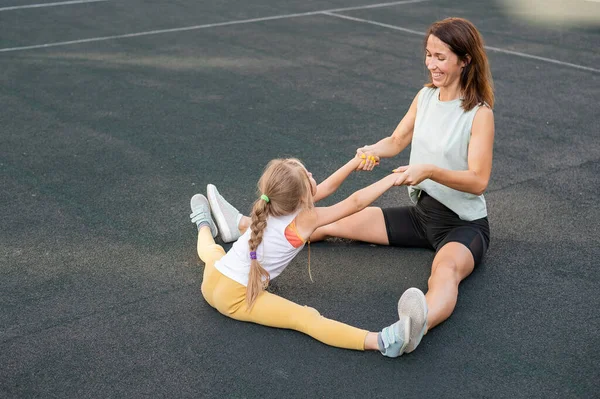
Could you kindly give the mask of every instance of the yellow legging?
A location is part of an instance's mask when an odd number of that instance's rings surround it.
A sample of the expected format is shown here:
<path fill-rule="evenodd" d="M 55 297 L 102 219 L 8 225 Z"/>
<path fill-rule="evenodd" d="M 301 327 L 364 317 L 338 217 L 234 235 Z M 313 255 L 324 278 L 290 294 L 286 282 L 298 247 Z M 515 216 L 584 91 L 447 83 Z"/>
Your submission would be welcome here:
<path fill-rule="evenodd" d="M 257 298 L 252 308 L 248 310 L 246 299 L 246 287 L 220 273 L 214 266 L 215 262 L 225 255 L 223 248 L 216 244 L 208 228 L 202 228 L 199 232 L 197 248 L 200 259 L 205 263 L 205 267 L 201 289 L 203 296 L 210 305 L 221 313 L 236 320 L 251 322 L 267 326 L 295 330 L 306 334 L 328 345 L 355 350 L 364 350 L 364 344 L 368 331 L 359 329 L 321 316 L 318 311 L 310 307 L 302 306 L 266 291 L 262 291 Z"/>

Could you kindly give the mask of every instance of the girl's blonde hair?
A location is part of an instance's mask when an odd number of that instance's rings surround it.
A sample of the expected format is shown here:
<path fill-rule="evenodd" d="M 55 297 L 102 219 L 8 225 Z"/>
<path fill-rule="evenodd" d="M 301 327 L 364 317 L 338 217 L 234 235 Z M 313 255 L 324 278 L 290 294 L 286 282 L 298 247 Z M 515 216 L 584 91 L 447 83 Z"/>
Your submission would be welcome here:
<path fill-rule="evenodd" d="M 291 158 L 289 159 L 277 159 L 270 161 L 266 167 L 258 183 L 258 198 L 254 203 L 251 213 L 250 238 L 248 243 L 250 252 L 255 252 L 262 241 L 264 229 L 267 225 L 267 217 L 288 215 L 302 208 L 306 209 L 314 207 L 310 181 L 306 169 L 299 160 Z M 251 263 L 246 296 L 248 307 L 252 307 L 260 292 L 268 286 L 270 279 L 269 273 L 263 268 L 257 259 L 251 259 Z M 268 197 L 268 201 L 259 197 L 264 194 Z"/>
<path fill-rule="evenodd" d="M 476 106 L 485 104 L 490 108 L 494 107 L 494 92 L 492 76 L 487 56 L 485 51 L 483 38 L 475 26 L 468 20 L 461 18 L 446 18 L 446 19 L 433 23 L 429 28 L 425 36 L 424 47 L 426 47 L 429 36 L 433 35 L 445 43 L 458 58 L 466 63 L 460 78 L 460 85 L 463 92 L 462 107 L 467 112 Z M 436 86 L 432 82 L 431 74 L 429 74 L 429 82 L 425 86 L 432 88 Z"/>

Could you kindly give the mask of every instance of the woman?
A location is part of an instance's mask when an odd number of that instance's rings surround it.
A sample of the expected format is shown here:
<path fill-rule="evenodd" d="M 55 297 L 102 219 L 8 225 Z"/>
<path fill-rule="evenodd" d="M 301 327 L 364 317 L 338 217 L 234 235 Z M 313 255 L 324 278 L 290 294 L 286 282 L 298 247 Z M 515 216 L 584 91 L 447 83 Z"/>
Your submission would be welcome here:
<path fill-rule="evenodd" d="M 415 97 L 408 111 L 391 136 L 356 150 L 364 160 L 358 168 L 371 171 L 381 158 L 393 158 L 411 144 L 410 165 L 398 167 L 395 172 L 403 174 L 413 206 L 381 209 L 377 207 L 370 207 L 336 222 L 319 228 L 311 236 L 311 242 L 331 237 L 342 237 L 382 245 L 431 248 L 436 251 L 431 268 L 427 294 L 423 297 L 413 293 L 404 305 L 403 313 L 415 314 L 413 307 L 423 307 L 423 322 L 412 320 L 409 344 L 405 352 L 414 350 L 425 333 L 449 317 L 456 305 L 459 285 L 481 261 L 488 247 L 490 239 L 486 205 L 483 195 L 491 176 L 494 134 L 494 118 L 492 110 L 494 100 L 492 78 L 482 38 L 472 22 L 459 18 L 448 18 L 430 25 L 425 37 L 425 64 L 429 72 L 429 82 Z M 247 228 L 248 218 L 237 216 L 234 225 L 242 231 Z"/>

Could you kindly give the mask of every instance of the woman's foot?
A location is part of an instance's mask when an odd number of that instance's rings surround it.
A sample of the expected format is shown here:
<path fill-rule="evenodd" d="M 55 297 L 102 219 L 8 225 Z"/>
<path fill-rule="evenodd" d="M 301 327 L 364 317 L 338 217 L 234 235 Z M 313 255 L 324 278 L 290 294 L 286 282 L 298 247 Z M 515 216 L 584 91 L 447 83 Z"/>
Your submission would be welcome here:
<path fill-rule="evenodd" d="M 216 237 L 218 233 L 218 230 L 211 216 L 210 208 L 209 203 L 207 199 L 204 195 L 200 194 L 195 194 L 191 199 L 190 204 L 192 212 L 190 215 L 191 221 L 196 224 L 198 230 L 204 225 L 208 226 L 210 229 L 213 237 Z"/>
<path fill-rule="evenodd" d="M 405 351 L 407 353 L 414 351 L 419 344 L 427 328 L 427 316 L 428 310 L 425 296 L 422 291 L 417 288 L 408 288 L 401 297 L 398 304 L 398 311 L 400 315 L 408 316 L 411 322 L 410 337 L 407 345 Z"/>
<path fill-rule="evenodd" d="M 219 230 L 222 241 L 226 243 L 235 241 L 240 237 L 239 224 L 242 214 L 234 207 L 225 200 L 219 193 L 216 187 L 211 184 L 207 184 L 207 195 L 211 210 Z"/>

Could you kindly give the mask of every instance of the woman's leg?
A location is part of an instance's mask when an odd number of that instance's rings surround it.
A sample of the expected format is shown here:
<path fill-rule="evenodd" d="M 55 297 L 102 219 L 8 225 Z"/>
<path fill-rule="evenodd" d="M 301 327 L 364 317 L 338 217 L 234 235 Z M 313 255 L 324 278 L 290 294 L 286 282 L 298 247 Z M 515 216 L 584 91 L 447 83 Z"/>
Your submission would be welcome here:
<path fill-rule="evenodd" d="M 325 226 L 318 228 L 310 237 L 311 242 L 321 241 L 329 237 L 335 237 L 344 238 L 384 245 L 388 245 L 387 233 L 385 227 L 385 223 L 381 209 L 376 207 L 368 207 L 357 213 Z M 251 220 L 248 216 L 242 216 L 239 223 L 238 228 L 242 235 L 250 226 Z"/>
<path fill-rule="evenodd" d="M 365 209 L 331 224 L 318 228 L 310 237 L 311 242 L 321 241 L 329 237 L 335 237 L 355 240 L 382 245 L 389 245 L 388 236 L 384 217 L 381 208 L 375 207 L 367 207 Z M 238 225 L 239 232 L 243 234 L 250 225 L 251 221 L 248 216 L 242 216 Z"/>
<path fill-rule="evenodd" d="M 336 237 L 349 239 L 381 245 L 389 245 L 388 237 L 385 220 L 382 209 L 378 207 L 367 207 L 361 211 L 330 224 L 319 228 L 311 235 L 310 240 L 314 242 L 323 240 L 329 237 Z"/>
<path fill-rule="evenodd" d="M 468 276 L 474 270 L 474 259 L 472 253 L 464 244 L 457 242 L 449 242 L 442 247 L 437 253 L 433 262 L 431 275 L 428 281 L 428 291 L 425 295 L 428 307 L 427 328 L 429 330 L 447 319 L 453 311 L 457 302 L 458 294 L 458 289 L 460 282 Z"/>

